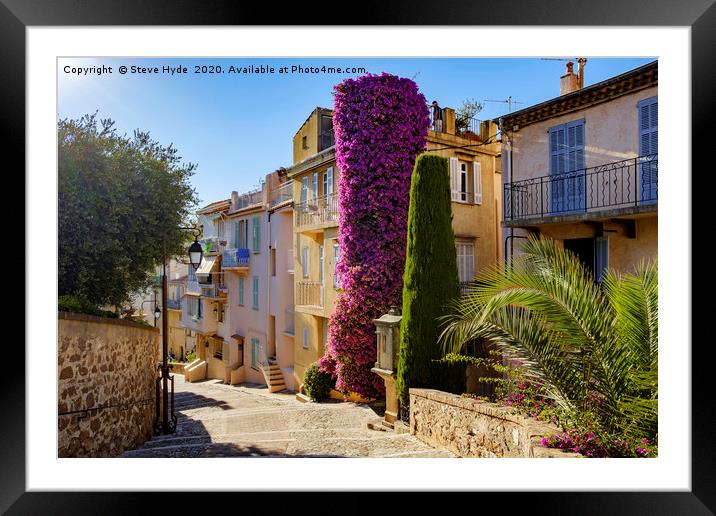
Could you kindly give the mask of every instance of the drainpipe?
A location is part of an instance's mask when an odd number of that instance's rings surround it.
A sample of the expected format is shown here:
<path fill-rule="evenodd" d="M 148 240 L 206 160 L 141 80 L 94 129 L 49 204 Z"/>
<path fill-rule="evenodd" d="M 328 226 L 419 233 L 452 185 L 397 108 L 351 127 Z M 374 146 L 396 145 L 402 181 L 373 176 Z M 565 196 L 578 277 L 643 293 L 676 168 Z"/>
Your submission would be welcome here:
<path fill-rule="evenodd" d="M 506 150 L 505 169 L 506 179 L 504 184 L 510 184 L 512 179 L 512 143 L 508 134 L 504 127 L 504 121 L 501 116 L 498 120 L 499 129 L 503 137 L 505 152 Z M 511 259 L 513 255 L 513 242 L 515 237 L 514 234 L 514 228 L 510 227 L 510 234 L 505 240 L 505 251 L 504 258 L 505 262 L 508 262 L 507 249 L 507 241 L 511 243 L 509 257 Z M 504 203 L 503 205 L 503 220 L 504 218 Z M 503 185 L 503 196 L 505 193 Z M 503 204 L 505 201 L 503 198 Z"/>

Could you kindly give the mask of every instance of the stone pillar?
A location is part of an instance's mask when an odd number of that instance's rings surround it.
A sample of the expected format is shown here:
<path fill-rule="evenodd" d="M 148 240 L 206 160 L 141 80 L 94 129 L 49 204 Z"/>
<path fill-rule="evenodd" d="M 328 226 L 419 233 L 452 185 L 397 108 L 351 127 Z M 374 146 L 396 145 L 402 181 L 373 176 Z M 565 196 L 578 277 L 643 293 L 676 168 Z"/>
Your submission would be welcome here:
<path fill-rule="evenodd" d="M 445 125 L 444 132 L 448 134 L 456 134 L 455 117 L 455 113 L 454 109 L 450 108 L 444 108 L 443 111 L 444 118 L 443 122 Z"/>

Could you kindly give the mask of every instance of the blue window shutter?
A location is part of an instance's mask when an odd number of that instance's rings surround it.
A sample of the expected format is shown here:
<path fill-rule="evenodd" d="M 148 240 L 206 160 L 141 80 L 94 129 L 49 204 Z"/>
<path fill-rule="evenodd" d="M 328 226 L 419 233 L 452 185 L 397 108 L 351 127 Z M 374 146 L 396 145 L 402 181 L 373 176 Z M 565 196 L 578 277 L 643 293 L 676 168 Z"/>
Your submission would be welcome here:
<path fill-rule="evenodd" d="M 252 218 L 252 247 L 254 253 L 260 253 L 260 218 L 261 217 L 257 216 Z"/>
<path fill-rule="evenodd" d="M 245 305 L 244 304 L 244 278 L 240 276 L 239 281 L 239 292 L 238 296 L 239 296 L 238 304 L 241 306 Z"/>
<path fill-rule="evenodd" d="M 606 271 L 608 267 L 608 237 L 597 237 L 594 242 L 595 249 L 594 250 L 594 268 L 595 280 L 601 283 L 605 276 Z"/>
<path fill-rule="evenodd" d="M 658 97 L 654 96 L 643 100 L 638 103 L 639 134 L 639 155 L 641 156 L 640 175 L 641 184 L 640 193 L 640 199 L 642 203 L 652 203 L 657 201 L 658 195 Z"/>
<path fill-rule="evenodd" d="M 565 173 L 566 163 L 565 126 L 561 125 L 549 129 L 550 176 L 558 176 Z M 550 196 L 551 200 L 550 204 L 552 212 L 558 212 L 565 211 L 564 204 L 565 204 L 564 179 L 554 178 L 550 178 Z"/>

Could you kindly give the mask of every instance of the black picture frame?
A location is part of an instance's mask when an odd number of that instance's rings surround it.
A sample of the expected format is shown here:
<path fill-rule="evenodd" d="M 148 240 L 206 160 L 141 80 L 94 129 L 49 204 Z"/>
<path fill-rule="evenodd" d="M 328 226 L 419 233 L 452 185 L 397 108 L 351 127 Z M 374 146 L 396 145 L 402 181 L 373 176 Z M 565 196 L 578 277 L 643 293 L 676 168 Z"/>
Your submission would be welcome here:
<path fill-rule="evenodd" d="M 452 3 L 363 1 L 347 10 L 300 3 L 280 5 L 266 2 L 187 0 L 93 0 L 0 0 L 0 103 L 2 114 L 0 121 L 4 158 L 14 157 L 15 170 L 25 170 L 25 30 L 27 26 L 158 25 L 246 25 L 345 24 L 348 18 L 355 25 L 472 25 L 532 26 L 537 25 L 572 26 L 687 26 L 691 28 L 692 120 L 692 183 L 699 187 L 692 189 L 692 242 L 702 247 L 702 253 L 692 249 L 692 270 L 711 270 L 707 246 L 709 198 L 714 173 L 710 156 L 716 85 L 716 7 L 713 0 L 660 0 L 656 2 L 617 0 L 566 2 L 547 0 L 519 4 L 460 0 Z M 705 328 L 705 322 L 713 318 L 713 301 L 699 301 L 698 289 L 693 289 L 692 306 L 693 335 L 683 332 L 685 353 L 691 339 L 692 373 L 692 490 L 688 492 L 614 492 L 472 493 L 481 508 L 506 506 L 510 511 L 520 507 L 531 513 L 573 514 L 713 514 L 716 509 L 716 457 L 712 428 L 716 406 L 711 385 L 713 336 Z M 25 357 L 14 357 L 14 367 L 0 374 L 3 419 L 0 428 L 0 509 L 10 514 L 104 514 L 156 510 L 150 503 L 166 499 L 166 495 L 150 495 L 154 500 L 133 493 L 25 492 Z M 346 493 L 341 505 L 348 512 L 376 510 L 381 501 L 354 493 Z M 198 499 L 185 492 L 181 500 L 173 498 L 168 510 L 187 510 Z M 292 499 L 311 505 L 304 494 L 292 493 Z M 690 165 L 685 160 L 683 170 L 673 171 L 688 176 Z M 421 502 L 422 496 L 414 492 L 407 500 Z M 157 475 L 171 474 L 170 470 L 157 468 Z M 396 508 L 404 508 L 404 499 L 394 501 Z M 228 495 L 213 500 L 229 501 Z M 26 342 L 26 346 L 43 344 Z M 553 490 L 561 489 L 557 481 Z"/>

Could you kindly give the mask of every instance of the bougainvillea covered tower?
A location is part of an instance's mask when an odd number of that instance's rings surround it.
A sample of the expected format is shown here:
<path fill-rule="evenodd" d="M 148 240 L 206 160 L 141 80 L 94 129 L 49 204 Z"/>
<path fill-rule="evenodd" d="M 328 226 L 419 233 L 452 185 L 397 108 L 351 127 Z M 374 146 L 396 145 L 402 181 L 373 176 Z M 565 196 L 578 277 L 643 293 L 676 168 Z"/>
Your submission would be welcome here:
<path fill-rule="evenodd" d="M 320 362 L 321 368 L 336 377 L 336 390 L 352 391 L 367 397 L 378 397 L 383 395 L 383 380 L 370 371 L 376 360 L 374 319 L 386 312 L 393 305 L 400 305 L 405 258 L 407 218 L 411 175 L 417 155 L 424 151 L 429 123 L 429 111 L 425 99 L 413 81 L 388 74 L 368 75 L 354 79 L 349 79 L 335 87 L 335 102 L 333 119 L 336 141 L 336 160 L 340 170 L 339 187 L 339 224 L 338 235 L 341 253 L 336 269 L 342 289 L 330 322 L 326 353 Z"/>

